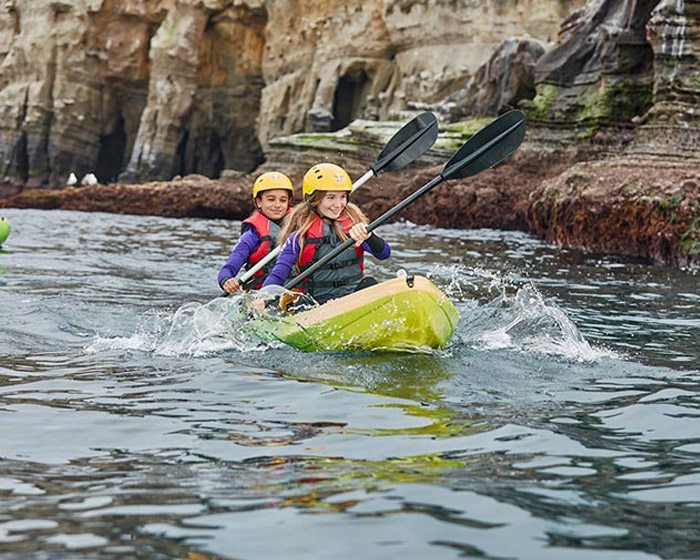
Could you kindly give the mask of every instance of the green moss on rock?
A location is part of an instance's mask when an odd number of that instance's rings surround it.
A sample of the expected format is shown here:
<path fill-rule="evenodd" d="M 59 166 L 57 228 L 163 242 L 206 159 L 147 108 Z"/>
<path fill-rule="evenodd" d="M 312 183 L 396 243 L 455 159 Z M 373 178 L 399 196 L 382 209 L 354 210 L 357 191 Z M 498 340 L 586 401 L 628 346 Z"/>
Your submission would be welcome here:
<path fill-rule="evenodd" d="M 533 101 L 534 105 L 533 109 L 527 111 L 526 115 L 529 120 L 538 121 L 544 121 L 548 120 L 550 111 L 556 102 L 562 89 L 560 86 L 549 84 L 541 84 L 537 89 L 537 93 Z"/>
<path fill-rule="evenodd" d="M 587 139 L 594 135 L 600 125 L 613 122 L 629 122 L 634 117 L 645 113 L 653 104 L 653 85 L 622 82 L 606 84 L 602 83 L 566 87 L 549 84 L 541 84 L 533 101 L 535 108 L 528 111 L 527 115 L 530 120 L 539 121 L 563 121 L 586 126 L 579 134 L 580 139 Z"/>

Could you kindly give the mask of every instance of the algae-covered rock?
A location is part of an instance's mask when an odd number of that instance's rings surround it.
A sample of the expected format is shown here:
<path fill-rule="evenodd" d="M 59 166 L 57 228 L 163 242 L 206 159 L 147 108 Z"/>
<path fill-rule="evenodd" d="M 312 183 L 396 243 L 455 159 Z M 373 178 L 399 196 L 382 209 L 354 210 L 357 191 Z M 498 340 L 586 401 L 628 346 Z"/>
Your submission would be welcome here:
<path fill-rule="evenodd" d="M 545 181 L 531 196 L 528 220 L 531 231 L 547 240 L 566 246 L 579 247 L 591 252 L 608 253 L 646 258 L 654 262 L 679 266 L 700 266 L 700 167 L 689 162 L 632 158 L 618 158 L 613 160 L 577 164 L 556 177 Z"/>
<path fill-rule="evenodd" d="M 314 133 L 302 133 L 274 139 L 270 141 L 267 153 L 268 159 L 265 169 L 290 165 L 302 167 L 309 167 L 320 161 L 331 161 L 340 165 L 354 167 L 363 166 L 368 168 L 391 138 L 408 121 L 420 112 L 403 112 L 403 120 L 379 121 L 355 120 L 348 127 L 336 132 Z M 438 138 L 433 147 L 420 157 L 414 166 L 429 166 L 445 163 L 461 145 L 493 119 L 486 117 L 466 119 L 462 121 L 440 125 Z"/>
<path fill-rule="evenodd" d="M 590 2 L 582 9 L 574 13 L 563 25 L 557 45 L 539 60 L 534 71 L 538 86 L 533 108 L 527 115 L 533 121 L 579 124 L 584 123 L 589 126 L 630 122 L 633 117 L 644 114 L 652 105 L 653 55 L 651 47 L 646 40 L 646 24 L 658 0 L 625 0 L 621 2 L 607 0 L 600 2 Z"/>

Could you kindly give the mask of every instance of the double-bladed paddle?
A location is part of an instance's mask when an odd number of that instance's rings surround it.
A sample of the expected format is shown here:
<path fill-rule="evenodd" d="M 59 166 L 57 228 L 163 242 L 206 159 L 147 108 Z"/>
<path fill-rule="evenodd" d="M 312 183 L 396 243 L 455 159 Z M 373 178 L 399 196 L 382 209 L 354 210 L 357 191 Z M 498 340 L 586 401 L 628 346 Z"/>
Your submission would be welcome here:
<path fill-rule="evenodd" d="M 369 170 L 352 185 L 352 193 L 371 178 L 382 173 L 398 170 L 407 166 L 427 151 L 436 141 L 438 134 L 437 120 L 434 114 L 430 112 L 426 112 L 419 115 L 407 123 L 392 137 L 379 154 Z M 244 274 L 240 277 L 239 281 L 242 286 L 251 280 L 256 273 L 279 254 L 282 246 L 278 246 Z"/>
<path fill-rule="evenodd" d="M 513 153 L 521 144 L 525 135 L 525 116 L 520 110 L 513 110 L 506 113 L 482 129 L 465 143 L 446 164 L 440 174 L 367 226 L 367 231 L 371 232 L 445 180 L 467 178 L 496 165 Z M 297 286 L 306 278 L 321 268 L 355 243 L 354 239 L 348 239 L 284 286 L 287 290 Z"/>

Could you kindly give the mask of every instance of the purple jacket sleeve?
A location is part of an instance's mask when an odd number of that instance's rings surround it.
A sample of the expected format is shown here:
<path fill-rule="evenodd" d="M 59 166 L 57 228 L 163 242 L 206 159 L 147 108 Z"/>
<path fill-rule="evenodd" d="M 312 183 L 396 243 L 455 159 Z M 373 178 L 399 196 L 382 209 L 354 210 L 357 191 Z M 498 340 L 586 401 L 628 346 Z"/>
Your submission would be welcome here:
<path fill-rule="evenodd" d="M 263 288 L 270 285 L 283 285 L 287 279 L 293 267 L 297 261 L 300 251 L 296 233 L 293 233 L 285 242 L 273 268 L 263 284 Z"/>
<path fill-rule="evenodd" d="M 376 258 L 380 260 L 384 260 L 390 257 L 391 251 L 389 244 L 386 241 L 373 233 L 369 240 L 364 242 L 362 246 L 363 249 L 371 254 Z"/>
<path fill-rule="evenodd" d="M 227 280 L 236 276 L 241 268 L 248 258 L 259 246 L 259 237 L 255 228 L 248 228 L 241 236 L 238 242 L 234 248 L 226 263 L 221 269 L 218 275 L 218 280 L 219 286 L 222 286 Z"/>

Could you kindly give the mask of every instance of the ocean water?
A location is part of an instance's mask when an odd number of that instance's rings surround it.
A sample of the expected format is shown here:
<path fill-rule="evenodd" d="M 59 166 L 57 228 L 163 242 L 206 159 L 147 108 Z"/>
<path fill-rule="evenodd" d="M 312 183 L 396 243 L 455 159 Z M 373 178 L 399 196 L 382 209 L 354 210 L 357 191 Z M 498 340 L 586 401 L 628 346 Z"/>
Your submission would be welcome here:
<path fill-rule="evenodd" d="M 238 222 L 10 209 L 3 212 L 14 228 L 0 255 L 0 558 L 284 559 L 331 558 L 700 558 L 700 291 L 697 273 L 557 248 L 518 232 L 444 230 L 401 223 L 381 228 L 393 251 L 390 261 L 367 263 L 368 272 L 384 281 L 401 269 L 428 276 L 456 304 L 462 318 L 448 348 L 429 354 L 387 353 L 303 353 L 279 344 L 265 345 L 244 334 L 241 296 L 221 298 L 215 279 L 237 236 Z"/>

